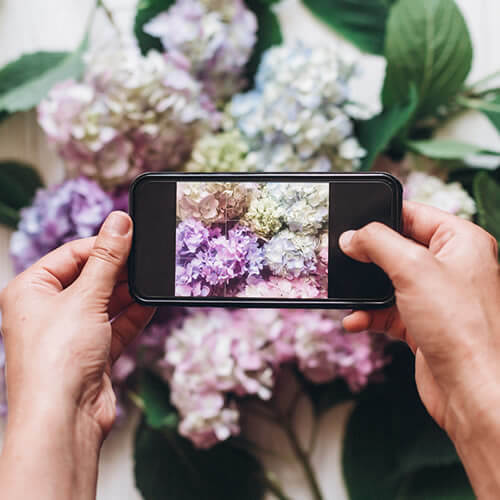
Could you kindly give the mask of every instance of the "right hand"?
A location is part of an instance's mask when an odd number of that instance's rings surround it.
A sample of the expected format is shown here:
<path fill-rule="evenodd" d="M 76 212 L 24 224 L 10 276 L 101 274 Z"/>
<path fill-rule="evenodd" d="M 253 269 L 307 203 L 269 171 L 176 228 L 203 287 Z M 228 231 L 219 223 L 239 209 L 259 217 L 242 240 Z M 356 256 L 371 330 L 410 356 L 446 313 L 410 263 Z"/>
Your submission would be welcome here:
<path fill-rule="evenodd" d="M 357 231 L 349 231 L 340 237 L 340 246 L 345 253 L 358 261 L 375 263 L 385 271 L 393 282 L 396 293 L 396 306 L 389 309 L 369 312 L 357 311 L 345 318 L 344 327 L 351 332 L 367 329 L 383 332 L 408 343 L 416 355 L 416 380 L 420 396 L 429 412 L 457 444 L 475 439 L 482 432 L 489 432 L 493 427 L 500 428 L 500 273 L 497 242 L 489 233 L 472 223 L 424 205 L 406 202 L 403 211 L 405 238 L 383 224 L 373 223 Z"/>

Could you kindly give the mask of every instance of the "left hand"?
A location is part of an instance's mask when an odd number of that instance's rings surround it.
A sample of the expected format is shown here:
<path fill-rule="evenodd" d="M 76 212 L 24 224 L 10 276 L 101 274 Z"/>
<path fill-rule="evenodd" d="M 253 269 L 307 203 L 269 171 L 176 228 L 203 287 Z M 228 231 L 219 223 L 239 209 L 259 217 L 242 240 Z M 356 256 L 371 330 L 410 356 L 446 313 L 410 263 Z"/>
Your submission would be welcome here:
<path fill-rule="evenodd" d="M 100 444 L 110 429 L 115 419 L 115 398 L 110 379 L 111 367 L 124 349 L 148 323 L 154 311 L 135 303 L 128 293 L 126 265 L 132 238 L 132 220 L 124 212 L 114 212 L 107 219 L 97 237 L 73 241 L 52 252 L 14 279 L 0 295 L 0 305 L 3 321 L 2 328 L 6 350 L 9 415 L 9 430 L 26 421 L 26 414 L 50 415 L 60 420 L 63 414 L 71 424 L 82 428 Z"/>

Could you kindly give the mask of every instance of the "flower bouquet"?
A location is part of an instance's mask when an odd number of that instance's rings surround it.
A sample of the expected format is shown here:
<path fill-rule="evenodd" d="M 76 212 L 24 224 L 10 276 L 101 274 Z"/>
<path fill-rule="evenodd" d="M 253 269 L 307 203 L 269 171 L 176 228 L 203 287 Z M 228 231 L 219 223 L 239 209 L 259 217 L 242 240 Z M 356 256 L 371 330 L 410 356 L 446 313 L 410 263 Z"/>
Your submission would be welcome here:
<path fill-rule="evenodd" d="M 0 119 L 36 106 L 40 126 L 66 166 L 67 177 L 59 184 L 45 187 L 31 167 L 4 161 L 0 166 L 0 220 L 14 228 L 10 249 L 17 273 L 65 241 L 95 235 L 106 216 L 114 209 L 127 210 L 127 188 L 133 178 L 142 171 L 181 170 L 202 172 L 317 171 L 389 170 L 405 184 L 405 198 L 427 203 L 481 224 L 499 239 L 500 153 L 463 142 L 435 138 L 435 132 L 450 118 L 471 107 L 484 113 L 500 131 L 500 93 L 488 80 L 465 85 L 472 61 L 472 47 L 466 24 L 453 0 L 380 0 L 336 1 L 304 0 L 304 6 L 363 51 L 384 56 L 388 62 L 380 109 L 370 109 L 360 103 L 350 83 L 364 67 L 340 48 L 283 42 L 273 0 L 142 0 L 137 9 L 134 41 L 126 36 L 98 51 L 88 44 L 88 35 L 74 54 L 28 54 L 0 70 L 0 82 L 7 76 L 43 72 L 43 81 L 9 79 L 11 88 L 0 87 Z M 343 311 L 167 309 L 160 310 L 152 322 L 112 369 L 120 420 L 135 407 L 143 414 L 135 439 L 135 482 L 145 499 L 297 498 L 275 471 L 264 466 L 266 454 L 275 453 L 255 441 L 255 418 L 282 432 L 315 500 L 327 499 L 310 458 L 316 443 L 314 426 L 307 444 L 300 436 L 295 417 L 299 405 L 306 400 L 316 421 L 335 404 L 351 400 L 357 403 L 348 421 L 343 449 L 343 471 L 350 499 L 395 498 L 400 491 L 415 499 L 425 484 L 425 499 L 441 498 L 442 487 L 452 482 L 462 498 L 474 498 L 451 442 L 434 424 L 419 401 L 412 375 L 413 358 L 405 348 L 373 333 L 346 334 L 342 327 Z M 183 184 L 178 191 L 176 245 L 177 259 L 176 288 L 182 296 L 224 294 L 258 297 L 324 297 L 328 255 L 323 186 L 213 183 Z M 114 22 L 111 11 L 99 0 L 96 5 Z"/>

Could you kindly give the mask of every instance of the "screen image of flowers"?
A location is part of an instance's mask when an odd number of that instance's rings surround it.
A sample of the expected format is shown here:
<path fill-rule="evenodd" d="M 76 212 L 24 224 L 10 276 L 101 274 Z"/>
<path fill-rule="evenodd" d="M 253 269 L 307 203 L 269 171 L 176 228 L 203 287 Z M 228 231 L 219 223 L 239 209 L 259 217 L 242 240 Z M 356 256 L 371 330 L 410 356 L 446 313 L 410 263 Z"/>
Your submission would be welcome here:
<path fill-rule="evenodd" d="M 263 298 L 302 298 L 306 299 L 327 298 L 328 290 L 328 247 L 329 183 L 251 183 L 227 182 L 182 182 L 177 184 L 176 240 L 176 265 L 175 292 L 176 296 Z"/>

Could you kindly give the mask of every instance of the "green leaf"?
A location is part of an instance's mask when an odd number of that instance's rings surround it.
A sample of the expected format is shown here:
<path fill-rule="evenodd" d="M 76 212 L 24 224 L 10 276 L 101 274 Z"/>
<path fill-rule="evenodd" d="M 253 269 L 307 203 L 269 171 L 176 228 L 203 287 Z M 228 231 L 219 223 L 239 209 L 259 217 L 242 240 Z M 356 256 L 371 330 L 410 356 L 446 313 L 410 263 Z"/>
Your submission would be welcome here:
<path fill-rule="evenodd" d="M 500 156 L 500 152 L 484 150 L 482 147 L 475 145 L 451 139 L 431 139 L 433 140 L 413 141 L 407 141 L 406 144 L 411 151 L 433 159 L 454 160 L 467 158 L 468 156 L 481 154 L 498 155 Z"/>
<path fill-rule="evenodd" d="M 437 468 L 426 468 L 419 471 L 409 477 L 402 486 L 395 500 L 474 500 L 476 497 L 471 487 L 464 469 L 460 464 Z"/>
<path fill-rule="evenodd" d="M 415 472 L 427 467 L 440 467 L 460 462 L 449 439 L 428 414 L 420 401 L 414 381 L 414 358 L 405 346 L 396 345 L 392 347 L 394 360 L 387 370 L 387 380 L 384 385 L 374 387 L 363 395 L 348 421 L 344 443 L 343 456 L 344 477 L 351 500 L 384 499 L 396 498 L 401 485 Z"/>
<path fill-rule="evenodd" d="M 389 14 L 390 6 L 394 1 L 374 0 L 303 0 L 304 4 L 310 9 L 313 14 L 363 51 L 375 54 L 383 54 L 387 19 Z"/>
<path fill-rule="evenodd" d="M 157 38 L 146 34 L 143 30 L 144 25 L 148 23 L 152 19 L 162 12 L 166 11 L 176 1 L 172 0 L 140 0 L 138 4 L 134 25 L 134 33 L 142 53 L 145 54 L 152 49 L 160 51 L 163 51 L 163 47 L 161 41 Z"/>
<path fill-rule="evenodd" d="M 46 97 L 52 87 L 60 81 L 71 78 L 79 78 L 84 68 L 82 57 L 88 45 L 88 40 L 87 36 L 73 53 L 63 52 L 40 52 L 24 55 L 4 67 L 0 72 L 0 112 L 6 112 L 11 113 L 28 110 L 39 104 L 42 99 Z"/>
<path fill-rule="evenodd" d="M 163 500 L 167 498 L 178 500 L 260 500 L 264 498 L 265 489 L 262 468 L 259 462 L 247 452 L 233 446 L 230 441 L 219 444 L 208 450 L 195 449 L 192 444 L 175 432 L 170 431 L 162 432 L 149 428 L 143 421 L 138 428 L 135 441 L 135 472 L 136 484 L 143 496 L 144 500 Z"/>
<path fill-rule="evenodd" d="M 325 412 L 334 407 L 342 403 L 353 400 L 355 396 L 349 388 L 346 382 L 340 379 L 330 383 L 322 384 L 314 384 L 304 379 L 302 383 L 305 385 L 307 395 L 309 396 L 316 417 L 320 416 Z"/>
<path fill-rule="evenodd" d="M 399 0 L 391 10 L 388 21 L 385 48 L 385 55 L 388 63 L 382 98 L 385 106 L 391 106 L 405 100 L 412 83 L 416 85 L 419 98 L 417 117 L 425 116 L 434 113 L 437 107 L 446 103 L 460 91 L 471 67 L 473 50 L 470 36 L 464 19 L 454 0 Z"/>
<path fill-rule="evenodd" d="M 358 136 L 360 143 L 367 153 L 361 164 L 360 170 L 369 170 L 372 166 L 373 162 L 380 153 L 384 152 L 391 142 L 409 123 L 415 111 L 418 101 L 416 93 L 413 86 L 408 102 L 405 105 L 395 104 L 388 108 L 384 109 L 382 113 L 369 120 L 358 123 Z"/>
<path fill-rule="evenodd" d="M 18 211 L 12 208 L 5 204 L 0 201 L 0 224 L 5 225 L 13 229 L 16 229 L 20 219 Z"/>
<path fill-rule="evenodd" d="M 146 421 L 149 426 L 154 429 L 160 429 L 164 427 L 172 429 L 176 429 L 178 424 L 178 416 L 177 412 L 170 402 L 170 391 L 168 385 L 162 379 L 152 372 L 148 371 L 141 372 L 139 387 L 139 395 L 143 402 Z"/>
<path fill-rule="evenodd" d="M 42 181 L 37 171 L 32 167 L 28 165 L 12 161 L 0 162 L 0 212 L 1 210 L 0 222 L 15 228 L 19 220 L 19 210 L 24 207 L 30 205 L 37 189 L 43 186 Z"/>
<path fill-rule="evenodd" d="M 282 40 L 282 36 L 279 21 L 272 9 L 272 2 L 264 0 L 246 0 L 245 3 L 248 8 L 253 11 L 257 19 L 258 24 L 257 35 L 257 41 L 254 47 L 251 58 L 247 64 L 246 71 L 246 75 L 249 85 L 253 84 L 254 77 L 260 63 L 263 52 L 275 45 L 281 44 Z"/>
<path fill-rule="evenodd" d="M 473 187 L 476 202 L 478 207 L 479 221 L 480 225 L 496 238 L 500 243 L 500 184 L 495 181 L 487 172 L 479 172 L 475 178 Z"/>
<path fill-rule="evenodd" d="M 500 133 L 500 110 L 496 111 L 492 110 L 491 106 L 483 107 L 481 110 L 488 118 Z M 497 94 L 493 99 L 485 101 L 490 105 L 494 105 L 500 108 L 500 94 Z"/>

